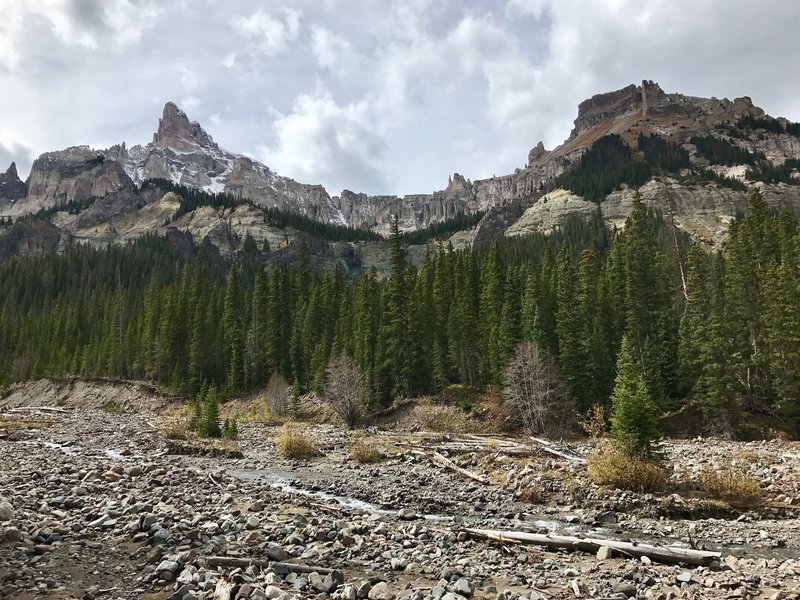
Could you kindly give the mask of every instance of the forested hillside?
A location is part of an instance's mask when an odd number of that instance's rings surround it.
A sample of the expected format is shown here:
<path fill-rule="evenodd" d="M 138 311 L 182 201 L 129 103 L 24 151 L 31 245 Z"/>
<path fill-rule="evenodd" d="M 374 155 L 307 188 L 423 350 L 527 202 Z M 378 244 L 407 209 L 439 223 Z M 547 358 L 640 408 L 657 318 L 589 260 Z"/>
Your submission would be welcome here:
<path fill-rule="evenodd" d="M 554 234 L 502 240 L 473 253 L 441 246 L 416 268 L 407 263 L 401 235 L 392 236 L 391 275 L 382 279 L 374 272 L 353 280 L 340 271 L 314 272 L 302 258 L 293 266 L 261 269 L 245 254 L 230 268 L 172 249 L 164 239 L 149 236 L 128 245 L 99 250 L 74 245 L 63 255 L 16 259 L 0 267 L 0 380 L 3 384 L 41 376 L 109 376 L 150 380 L 183 394 L 194 394 L 204 382 L 218 384 L 230 395 L 261 387 L 273 373 L 281 373 L 300 392 L 321 388 L 330 358 L 343 353 L 351 356 L 365 374 L 373 404 L 386 406 L 395 398 L 434 393 L 455 382 L 471 386 L 499 385 L 518 341 L 530 340 L 558 359 L 562 375 L 581 412 L 610 398 L 621 339 L 627 335 L 650 392 L 663 412 L 691 402 L 701 406 L 710 430 L 731 432 L 746 425 L 750 411 L 778 415 L 795 434 L 800 404 L 800 230 L 797 216 L 770 213 L 757 193 L 746 216 L 734 225 L 724 252 L 711 255 L 691 245 L 663 220 L 638 204 L 622 232 L 610 234 L 600 222 L 571 221 Z"/>

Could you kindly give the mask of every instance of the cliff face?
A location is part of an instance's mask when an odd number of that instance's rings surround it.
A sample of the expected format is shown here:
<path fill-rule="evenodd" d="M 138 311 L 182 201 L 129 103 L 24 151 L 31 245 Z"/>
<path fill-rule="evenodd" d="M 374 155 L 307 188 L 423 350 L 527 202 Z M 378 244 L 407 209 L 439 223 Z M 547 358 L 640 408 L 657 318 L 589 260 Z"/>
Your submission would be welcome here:
<path fill-rule="evenodd" d="M 45 153 L 34 161 L 26 184 L 28 193 L 25 198 L 18 201 L 11 213 L 17 215 L 35 212 L 39 210 L 63 205 L 72 200 L 81 201 L 93 197 L 100 197 L 132 185 L 121 164 L 113 160 L 106 160 L 103 155 L 84 146 L 71 148 L 58 152 Z"/>
<path fill-rule="evenodd" d="M 750 201 L 751 190 L 746 191 L 734 190 L 712 184 L 691 187 L 682 185 L 673 179 L 666 177 L 652 180 L 638 189 L 642 203 L 666 214 L 671 211 L 678 227 L 713 248 L 718 247 L 727 236 L 729 226 L 737 214 L 745 213 Z M 589 202 L 566 190 L 558 189 L 546 194 L 524 212 L 519 219 L 504 230 L 505 236 L 519 236 L 538 231 L 550 232 L 571 216 L 576 215 L 587 218 L 598 213 L 609 228 L 622 228 L 634 205 L 634 197 L 637 190 L 625 188 L 613 192 L 600 204 Z M 800 208 L 800 186 L 759 184 L 755 187 L 761 191 L 768 205 L 775 209 L 786 209 L 796 211 Z"/>

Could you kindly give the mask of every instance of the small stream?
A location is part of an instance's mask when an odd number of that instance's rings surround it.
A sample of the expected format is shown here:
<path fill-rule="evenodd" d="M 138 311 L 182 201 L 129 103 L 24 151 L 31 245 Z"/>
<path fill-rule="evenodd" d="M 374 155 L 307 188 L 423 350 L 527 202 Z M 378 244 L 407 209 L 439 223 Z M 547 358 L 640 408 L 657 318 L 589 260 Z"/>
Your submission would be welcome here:
<path fill-rule="evenodd" d="M 375 504 L 354 498 L 300 488 L 291 484 L 289 474 L 278 473 L 263 469 L 229 469 L 225 472 L 235 478 L 245 481 L 263 484 L 288 494 L 317 499 L 339 507 L 363 513 L 380 515 L 390 517 L 399 517 L 399 511 L 382 508 Z M 525 519 L 525 524 L 547 529 L 551 531 L 556 530 L 573 533 L 581 529 L 576 526 L 570 526 L 563 522 L 555 520 L 535 519 L 537 520 Z M 434 514 L 420 514 L 416 518 L 437 522 L 455 522 L 457 517 Z M 481 517 L 469 515 L 458 517 L 461 522 L 478 522 L 485 519 Z M 592 529 L 598 532 L 602 529 Z"/>
<path fill-rule="evenodd" d="M 232 477 L 244 481 L 266 485 L 287 494 L 315 499 L 342 508 L 366 514 L 376 514 L 392 518 L 399 518 L 398 510 L 385 509 L 375 504 L 353 498 L 300 488 L 291 483 L 292 474 L 272 471 L 265 469 L 227 469 L 226 473 Z M 581 535 L 625 542 L 629 538 L 634 538 L 641 543 L 662 546 L 690 547 L 682 541 L 656 537 L 633 531 L 620 533 L 618 526 L 613 526 L 616 531 L 607 528 L 590 526 L 583 523 L 571 524 L 564 520 L 537 518 L 527 518 L 523 520 L 513 519 L 506 522 L 525 530 L 533 528 L 545 528 L 550 532 L 555 532 L 566 535 Z M 775 559 L 783 560 L 800 557 L 800 551 L 795 548 L 778 548 L 743 546 L 719 546 L 711 540 L 705 540 L 705 549 L 739 557 Z M 451 516 L 431 514 L 423 514 L 416 517 L 428 521 L 444 523 L 464 523 L 479 527 L 486 526 L 487 518 L 477 515 Z"/>
<path fill-rule="evenodd" d="M 83 448 L 68 442 L 61 443 L 39 440 L 25 440 L 20 443 L 27 445 L 38 446 L 62 452 L 67 455 L 72 456 L 100 457 L 101 456 L 112 460 L 124 462 L 137 457 L 126 455 L 119 451 L 114 449 L 96 450 L 89 450 L 87 454 Z"/>

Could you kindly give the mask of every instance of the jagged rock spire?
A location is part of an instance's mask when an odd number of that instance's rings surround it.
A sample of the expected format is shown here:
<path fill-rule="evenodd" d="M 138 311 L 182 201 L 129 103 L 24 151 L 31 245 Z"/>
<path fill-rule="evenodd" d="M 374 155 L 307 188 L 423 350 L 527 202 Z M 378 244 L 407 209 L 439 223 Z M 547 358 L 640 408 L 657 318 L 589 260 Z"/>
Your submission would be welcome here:
<path fill-rule="evenodd" d="M 203 148 L 219 148 L 210 136 L 203 129 L 198 122 L 190 122 L 186 114 L 173 102 L 167 102 L 164 107 L 162 116 L 159 122 L 159 127 L 153 137 L 153 145 L 164 148 L 168 147 L 181 151 L 189 151 L 199 146 Z"/>
<path fill-rule="evenodd" d="M 15 162 L 12 161 L 6 172 L 0 175 L 0 198 L 4 199 L 13 200 L 24 198 L 27 194 L 27 189 L 25 183 L 20 180 L 17 170 Z"/>

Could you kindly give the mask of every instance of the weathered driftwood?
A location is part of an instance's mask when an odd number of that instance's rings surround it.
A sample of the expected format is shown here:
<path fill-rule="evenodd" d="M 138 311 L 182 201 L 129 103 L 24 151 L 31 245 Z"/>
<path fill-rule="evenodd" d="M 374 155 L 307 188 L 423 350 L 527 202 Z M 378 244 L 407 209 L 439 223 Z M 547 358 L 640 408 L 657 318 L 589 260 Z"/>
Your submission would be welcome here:
<path fill-rule="evenodd" d="M 344 576 L 342 572 L 334 569 L 298 564 L 282 562 L 275 562 L 268 560 L 249 558 L 244 558 L 221 556 L 210 556 L 203 559 L 206 565 L 210 567 L 241 568 L 246 568 L 250 566 L 262 568 L 269 568 L 280 574 L 286 574 L 291 573 L 302 574 L 317 573 L 324 576 L 329 575 L 339 584 L 344 583 Z"/>
<path fill-rule="evenodd" d="M 427 457 L 435 463 L 446 468 L 453 470 L 465 476 L 482 484 L 488 484 L 488 479 L 487 478 L 469 471 L 460 467 L 442 455 L 436 452 L 429 455 L 420 451 L 411 451 L 415 454 Z"/>
<path fill-rule="evenodd" d="M 501 542 L 515 542 L 546 546 L 552 548 L 561 548 L 596 553 L 598 549 L 604 546 L 619 554 L 637 558 L 645 556 L 653 561 L 667 564 L 684 563 L 694 565 L 708 565 L 720 559 L 722 553 L 670 546 L 656 546 L 631 542 L 624 542 L 615 540 L 584 538 L 569 536 L 535 534 L 524 532 L 476 529 L 465 529 L 469 535 L 478 538 Z"/>
<path fill-rule="evenodd" d="M 64 409 L 52 407 L 38 406 L 24 406 L 22 407 L 18 407 L 6 409 L 6 412 L 12 413 L 23 412 L 31 412 L 29 411 L 38 412 L 67 413 L 70 411 Z"/>
<path fill-rule="evenodd" d="M 545 452 L 572 462 L 581 463 L 585 463 L 587 462 L 585 458 L 558 450 L 554 444 L 546 440 L 545 440 L 531 436 L 530 439 L 538 445 L 538 448 Z"/>
<path fill-rule="evenodd" d="M 527 457 L 535 453 L 535 450 L 530 447 L 514 444 L 498 444 L 474 442 L 454 442 L 456 441 L 437 444 L 429 444 L 427 445 L 415 444 L 415 448 L 433 451 L 443 451 L 466 453 L 490 453 L 503 454 L 511 456 Z"/>

